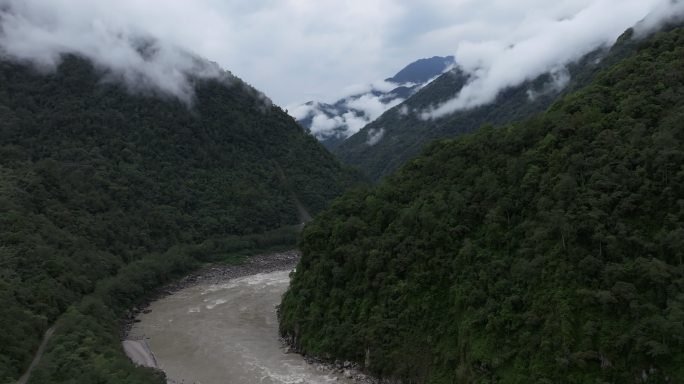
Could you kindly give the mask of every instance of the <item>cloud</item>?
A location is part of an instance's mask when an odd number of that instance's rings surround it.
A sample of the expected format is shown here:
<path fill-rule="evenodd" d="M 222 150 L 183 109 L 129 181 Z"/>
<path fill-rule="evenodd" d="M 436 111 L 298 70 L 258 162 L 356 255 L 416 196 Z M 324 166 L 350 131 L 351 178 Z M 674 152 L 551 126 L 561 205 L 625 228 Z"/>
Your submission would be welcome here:
<path fill-rule="evenodd" d="M 361 130 L 361 129 L 371 121 L 365 116 L 361 116 L 357 115 L 353 110 L 342 115 L 344 121 L 347 129 L 343 132 L 344 136 L 349 137 L 354 134 Z"/>
<path fill-rule="evenodd" d="M 512 83 L 532 73 L 521 73 L 518 66 L 535 64 L 533 68 L 554 67 L 547 60 L 566 59 L 558 51 L 567 47 L 575 55 L 587 49 L 581 43 L 596 45 L 596 41 L 587 37 L 591 33 L 603 34 L 600 44 L 620 33 L 618 27 L 629 26 L 653 11 L 659 11 L 648 23 L 657 23 L 671 11 L 669 0 L 494 0 L 486 1 L 464 0 L 349 0 L 344 2 L 326 0 L 0 0 L 0 8 L 13 7 L 23 18 L 14 19 L 12 40 L 3 42 L 18 56 L 31 57 L 47 66 L 56 59 L 55 52 L 69 50 L 93 55 L 103 65 L 115 60 L 119 76 L 147 79 L 167 88 L 166 92 L 183 94 L 187 90 L 181 74 L 195 69 L 190 61 L 184 59 L 173 47 L 204 57 L 235 73 L 270 96 L 280 105 L 293 105 L 312 100 L 331 100 L 350 84 L 367 83 L 374 79 L 381 79 L 419 58 L 453 54 L 483 77 L 481 88 L 489 90 L 493 82 Z M 129 43 L 141 35 L 158 37 L 158 57 L 152 57 L 152 69 L 127 71 L 149 62 L 150 58 L 136 56 Z M 509 79 L 494 62 L 500 59 L 508 60 L 512 74 Z M 608 10 L 602 14 L 593 11 L 593 17 L 579 17 L 593 8 Z M 528 57 L 529 61 L 516 59 L 518 53 Z"/>
<path fill-rule="evenodd" d="M 353 110 L 335 115 L 332 115 L 316 103 L 296 107 L 292 110 L 288 110 L 289 114 L 299 121 L 303 120 L 307 118 L 311 118 L 310 131 L 313 135 L 320 139 L 335 137 L 347 138 L 360 130 L 371 121 L 359 111 Z"/>
<path fill-rule="evenodd" d="M 404 99 L 388 93 L 397 88 L 398 84 L 385 81 L 379 81 L 366 85 L 355 85 L 346 89 L 346 95 L 333 105 L 316 102 L 308 102 L 304 104 L 287 106 L 288 113 L 298 121 L 311 120 L 309 129 L 312 134 L 320 139 L 335 137 L 347 138 L 361 130 L 365 126 L 378 118 L 386 111 L 402 103 Z"/>
<path fill-rule="evenodd" d="M 303 120 L 311 114 L 315 113 L 317 107 L 317 103 L 307 103 L 305 104 L 289 106 L 288 105 L 287 110 L 288 114 L 297 120 Z"/>
<path fill-rule="evenodd" d="M 680 0 L 663 0 L 635 27 L 636 33 L 642 36 L 650 32 L 659 26 L 664 23 L 681 22 L 684 18 L 684 1 Z"/>
<path fill-rule="evenodd" d="M 335 136 L 345 138 L 349 137 L 359 131 L 365 126 L 374 120 L 387 110 L 401 103 L 404 99 L 394 99 L 383 105 L 380 97 L 368 94 L 351 100 L 342 106 L 342 111 L 326 109 L 315 102 L 315 104 L 296 107 L 288 111 L 291 116 L 300 121 L 308 117 L 312 118 L 310 126 L 310 130 L 312 134 L 320 139 L 328 138 Z"/>
<path fill-rule="evenodd" d="M 388 97 L 385 95 L 376 95 L 371 92 L 361 95 L 351 96 L 344 100 L 341 107 L 347 111 L 331 118 L 324 111 L 312 106 L 304 117 L 311 113 L 314 117 L 311 126 L 311 132 L 316 136 L 320 138 L 324 138 L 332 136 L 337 136 L 345 138 L 349 137 L 361 130 L 366 125 L 380 117 L 386 111 L 402 103 L 405 99 Z M 295 107 L 293 117 L 302 116 L 302 109 Z M 371 90 L 377 89 L 373 87 Z"/>
<path fill-rule="evenodd" d="M 311 130 L 313 134 L 317 134 L 326 133 L 333 131 L 337 128 L 341 127 L 345 124 L 345 120 L 341 117 L 337 116 L 329 117 L 322 113 L 316 115 L 313 117 Z"/>
<path fill-rule="evenodd" d="M 376 145 L 377 144 L 381 141 L 384 136 L 385 132 L 385 128 L 373 129 L 375 128 L 368 130 L 368 137 L 366 143 L 367 145 L 372 146 Z"/>
<path fill-rule="evenodd" d="M 494 101 L 503 89 L 515 86 L 549 72 L 562 73 L 565 66 L 598 48 L 610 45 L 626 30 L 650 15 L 647 19 L 652 26 L 661 22 L 664 17 L 670 17 L 675 8 L 681 8 L 681 4 L 665 0 L 596 0 L 592 1 L 560 1 L 567 6 L 531 14 L 508 32 L 508 37 L 500 36 L 496 39 L 461 41 L 456 52 L 457 61 L 463 70 L 471 76 L 471 80 L 454 98 L 421 113 L 422 119 L 436 119 L 461 110 L 477 107 Z M 568 82 L 564 75 L 556 80 L 557 85 Z"/>
<path fill-rule="evenodd" d="M 49 1 L 25 0 L 0 0 L 0 20 L 1 24 L 0 43 L 0 54 L 11 59 L 31 62 L 43 71 L 53 71 L 60 63 L 64 54 L 75 54 L 89 59 L 99 68 L 105 72 L 105 81 L 123 81 L 130 90 L 137 92 L 152 91 L 176 97 L 188 104 L 192 102 L 194 92 L 189 76 L 204 78 L 211 77 L 228 79 L 229 75 L 223 72 L 218 66 L 191 54 L 169 41 L 155 38 L 147 31 L 140 29 L 135 20 L 124 20 L 115 12 L 110 18 L 102 16 L 107 7 L 103 7 L 103 3 L 80 0 L 53 0 Z M 129 1 L 120 1 L 121 9 L 134 5 Z"/>
<path fill-rule="evenodd" d="M 533 101 L 537 99 L 538 97 L 550 94 L 558 93 L 564 89 L 566 85 L 570 82 L 571 76 L 567 68 L 564 67 L 553 71 L 550 73 L 551 79 L 539 90 L 529 89 L 527 93 L 529 100 Z"/>
<path fill-rule="evenodd" d="M 384 100 L 379 97 L 372 94 L 365 94 L 360 97 L 349 100 L 345 105 L 350 108 L 361 111 L 367 117 L 369 121 L 375 120 L 379 117 L 386 111 L 403 102 L 404 100 L 400 98 L 397 98 L 389 100 Z"/>

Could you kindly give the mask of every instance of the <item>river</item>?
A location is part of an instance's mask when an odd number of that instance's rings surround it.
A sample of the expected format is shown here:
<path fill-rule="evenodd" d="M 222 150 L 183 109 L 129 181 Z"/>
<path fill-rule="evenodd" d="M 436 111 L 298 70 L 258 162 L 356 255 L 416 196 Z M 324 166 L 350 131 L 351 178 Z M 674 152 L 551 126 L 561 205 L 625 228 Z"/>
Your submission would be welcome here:
<path fill-rule="evenodd" d="M 289 271 L 280 271 L 237 278 L 218 284 L 202 284 L 183 289 L 151 304 L 148 313 L 141 314 L 129 334 L 130 338 L 145 339 L 159 366 L 174 383 L 222 384 L 231 383 L 247 384 L 336 383 L 352 383 L 341 375 L 327 372 L 321 367 L 308 364 L 300 355 L 286 352 L 279 340 L 276 307 L 289 284 Z"/>

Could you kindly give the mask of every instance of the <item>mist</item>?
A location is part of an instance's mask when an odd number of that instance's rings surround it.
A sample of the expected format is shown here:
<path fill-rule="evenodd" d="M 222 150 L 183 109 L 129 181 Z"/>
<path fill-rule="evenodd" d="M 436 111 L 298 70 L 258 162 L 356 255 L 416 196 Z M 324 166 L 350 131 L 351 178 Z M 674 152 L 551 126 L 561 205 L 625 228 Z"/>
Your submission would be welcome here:
<path fill-rule="evenodd" d="M 310 132 L 319 139 L 327 139 L 335 137 L 346 139 L 359 131 L 365 126 L 378 118 L 388 110 L 402 103 L 406 100 L 390 92 L 400 86 L 412 86 L 416 84 L 399 84 L 386 81 L 377 81 L 371 84 L 353 85 L 346 88 L 338 100 L 332 104 L 328 104 L 317 102 L 310 102 L 303 104 L 287 106 L 288 113 L 296 119 L 300 121 L 311 117 Z"/>
<path fill-rule="evenodd" d="M 71 54 L 88 59 L 102 72 L 104 82 L 123 82 L 130 92 L 151 93 L 174 97 L 189 105 L 195 96 L 191 78 L 229 78 L 228 74 L 217 65 L 193 55 L 170 41 L 162 39 L 141 28 L 141 20 L 125 17 L 130 12 L 123 12 L 123 8 L 134 6 L 132 2 L 121 2 L 118 6 L 122 12 L 114 12 L 111 5 L 104 6 L 103 2 L 91 2 L 83 0 L 0 0 L 0 56 L 15 61 L 32 63 L 40 72 L 51 72 L 56 70 L 65 55 Z"/>
<path fill-rule="evenodd" d="M 454 53 L 462 69 L 470 74 L 473 81 L 461 92 L 455 88 L 453 100 L 422 112 L 424 118 L 434 118 L 493 101 L 502 89 L 520 84 L 545 72 L 562 73 L 563 67 L 597 47 L 610 46 L 624 30 L 638 23 L 638 33 L 646 33 L 667 20 L 682 14 L 682 3 L 668 0 L 525 0 L 475 1 L 427 0 L 419 2 L 404 0 L 349 0 L 342 5 L 335 0 L 191 0 L 0 0 L 0 54 L 3 58 L 31 63 L 42 71 L 54 71 L 65 54 L 75 54 L 91 60 L 104 74 L 107 81 L 123 81 L 131 91 L 165 94 L 190 102 L 193 98 L 191 77 L 223 76 L 222 68 L 228 68 L 273 98 L 279 105 L 297 105 L 309 100 L 336 100 L 348 84 L 367 83 L 400 69 L 404 65 L 419 58 Z M 362 126 L 363 121 L 349 114 L 350 126 Z M 366 108 L 377 111 L 377 103 L 366 100 Z M 334 123 L 320 118 L 322 127 Z"/>
<path fill-rule="evenodd" d="M 576 9 L 561 17 L 555 12 L 531 14 L 518 25 L 507 33 L 508 37 L 489 40 L 471 41 L 461 41 L 456 52 L 456 60 L 461 69 L 469 75 L 471 80 L 451 99 L 419 113 L 422 119 L 437 119 L 459 111 L 474 108 L 493 102 L 500 93 L 507 88 L 517 86 L 546 73 L 564 74 L 567 65 L 576 61 L 594 50 L 614 44 L 618 37 L 632 26 L 645 33 L 666 21 L 671 21 L 684 13 L 683 5 L 680 1 L 662 0 L 600 0 L 588 2 L 585 6 Z M 562 76 L 554 81 L 555 86 L 563 86 L 569 79 Z M 530 93 L 530 98 L 537 96 Z"/>

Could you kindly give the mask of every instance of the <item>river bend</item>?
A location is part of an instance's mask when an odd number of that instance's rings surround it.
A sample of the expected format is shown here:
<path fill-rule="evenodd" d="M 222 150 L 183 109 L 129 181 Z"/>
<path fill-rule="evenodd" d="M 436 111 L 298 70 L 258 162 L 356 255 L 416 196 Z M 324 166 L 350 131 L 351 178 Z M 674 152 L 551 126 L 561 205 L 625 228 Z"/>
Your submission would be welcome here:
<path fill-rule="evenodd" d="M 140 314 L 138 323 L 134 325 L 129 335 L 131 338 L 144 339 L 155 356 L 157 364 L 174 383 L 222 384 L 228 383 L 251 384 L 291 384 L 352 383 L 343 377 L 307 363 L 298 354 L 286 353 L 279 340 L 276 307 L 289 284 L 289 270 L 237 278 L 218 284 L 202 284 L 183 289 L 151 304 L 149 313 Z"/>

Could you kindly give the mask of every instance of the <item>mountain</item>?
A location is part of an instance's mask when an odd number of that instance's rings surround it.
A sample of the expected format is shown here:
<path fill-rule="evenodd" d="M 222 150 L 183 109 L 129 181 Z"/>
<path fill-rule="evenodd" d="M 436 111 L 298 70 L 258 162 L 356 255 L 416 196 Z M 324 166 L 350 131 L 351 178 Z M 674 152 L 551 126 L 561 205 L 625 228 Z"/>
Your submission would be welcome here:
<path fill-rule="evenodd" d="M 560 71 L 544 74 L 533 80 L 525 82 L 519 86 L 506 89 L 490 104 L 456 112 L 448 116 L 436 119 L 423 119 L 421 113 L 454 97 L 469 82 L 469 76 L 456 67 L 445 73 L 402 103 L 388 110 L 376 120 L 370 123 L 332 150 L 335 155 L 345 163 L 358 168 L 373 180 L 377 180 L 389 174 L 421 152 L 425 145 L 434 140 L 450 138 L 479 129 L 482 125 L 491 124 L 499 126 L 526 119 L 546 109 L 563 95 L 585 85 L 602 68 L 619 59 L 629 44 L 623 44 L 609 55 L 604 48 L 591 53 L 575 63 Z"/>
<path fill-rule="evenodd" d="M 311 101 L 301 105 L 290 107 L 289 112 L 296 119 L 329 149 L 334 148 L 360 129 L 377 118 L 385 111 L 407 99 L 432 80 L 443 73 L 455 64 L 454 56 L 440 57 L 435 57 L 419 60 L 410 64 L 392 77 L 369 86 L 368 90 L 350 95 L 330 104 L 319 102 Z"/>
<path fill-rule="evenodd" d="M 445 72 L 448 69 L 456 64 L 455 59 L 453 56 L 442 57 L 437 56 L 430 58 L 420 59 L 408 65 L 400 71 L 394 76 L 385 80 L 387 82 L 398 84 L 426 84 L 431 80 Z"/>
<path fill-rule="evenodd" d="M 151 374 L 128 363 L 118 343 L 119 318 L 153 289 L 205 261 L 229 259 L 235 251 L 294 244 L 301 206 L 315 214 L 359 178 L 342 166 L 289 116 L 253 88 L 227 73 L 215 78 L 193 78 L 194 98 L 190 106 L 174 97 L 131 89 L 113 80 L 105 70 L 77 56 L 66 56 L 55 73 L 39 72 L 28 64 L 0 59 L 0 293 L 0 383 L 13 383 L 28 365 L 47 326 L 57 323 L 56 332 L 33 382 L 111 382 L 115 376 L 122 382 L 134 382 Z"/>
<path fill-rule="evenodd" d="M 454 97 L 456 93 L 468 83 L 470 77 L 457 67 L 445 73 L 400 104 L 390 109 L 376 120 L 370 123 L 332 150 L 343 162 L 360 169 L 372 179 L 377 180 L 393 171 L 419 153 L 425 145 L 434 140 L 449 138 L 475 130 L 486 124 L 504 124 L 522 120 L 546 109 L 563 94 L 584 84 L 601 67 L 606 64 L 600 59 L 606 54 L 602 49 L 588 55 L 578 62 L 561 71 L 544 74 L 533 80 L 525 82 L 519 86 L 506 89 L 490 104 L 457 112 L 439 119 L 422 119 L 421 113 Z"/>
<path fill-rule="evenodd" d="M 346 194 L 305 228 L 300 244 L 303 255 L 280 309 L 281 332 L 300 352 L 325 358 L 355 361 L 374 374 L 395 383 L 684 383 L 684 132 L 684 28 L 676 28 L 636 41 L 628 32 L 614 50 L 624 50 L 619 60 L 605 66 L 587 85 L 565 95 L 547 111 L 523 121 L 498 128 L 490 126 L 455 139 L 437 141 L 374 188 Z"/>

